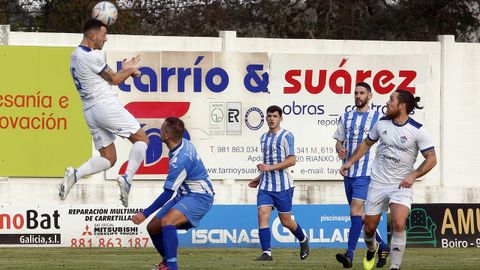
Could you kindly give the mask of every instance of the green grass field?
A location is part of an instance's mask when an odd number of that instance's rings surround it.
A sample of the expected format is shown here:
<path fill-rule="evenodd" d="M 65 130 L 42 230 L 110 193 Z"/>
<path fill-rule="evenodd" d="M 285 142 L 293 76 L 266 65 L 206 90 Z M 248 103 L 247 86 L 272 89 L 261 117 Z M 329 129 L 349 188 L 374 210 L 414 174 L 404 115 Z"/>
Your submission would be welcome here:
<path fill-rule="evenodd" d="M 97 248 L 87 249 L 57 248 L 0 248 L 0 269 L 91 269 L 150 269 L 159 261 L 159 257 L 153 248 L 139 249 L 101 249 Z M 343 269 L 336 261 L 334 255 L 342 250 L 336 249 L 312 249 L 309 257 L 304 262 L 299 259 L 297 249 L 273 249 L 274 260 L 270 262 L 257 262 L 252 259 L 259 255 L 259 249 L 197 249 L 179 249 L 179 269 L 272 269 Z M 480 252 L 476 249 L 427 249 L 409 248 L 406 252 L 402 269 L 480 269 Z M 358 250 L 356 260 L 354 264 L 354 269 L 363 269 L 361 262 L 365 250 Z M 384 269 L 388 269 L 390 259 Z"/>

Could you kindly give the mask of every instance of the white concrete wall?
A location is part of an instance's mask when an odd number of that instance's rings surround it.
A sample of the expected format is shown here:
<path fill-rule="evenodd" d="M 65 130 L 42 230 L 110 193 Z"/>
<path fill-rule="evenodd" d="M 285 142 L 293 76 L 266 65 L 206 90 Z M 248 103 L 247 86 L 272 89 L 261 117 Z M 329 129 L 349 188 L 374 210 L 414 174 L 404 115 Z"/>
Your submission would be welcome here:
<path fill-rule="evenodd" d="M 169 36 L 117 35 L 108 35 L 104 50 L 109 50 L 124 51 L 135 50 L 150 51 L 154 50 L 173 51 L 222 51 L 222 39 L 209 37 L 179 37 Z M 10 32 L 8 45 L 35 46 L 78 46 L 82 38 L 83 34 L 61 33 L 46 33 L 24 32 Z"/>
<path fill-rule="evenodd" d="M 381 41 L 325 40 L 276 39 L 254 38 L 237 38 L 235 32 L 221 32 L 219 38 L 137 36 L 109 35 L 104 50 L 221 51 L 289 53 L 350 54 L 373 55 L 427 55 L 431 65 L 424 99 L 426 126 L 433 138 L 439 160 L 437 167 L 414 186 L 415 202 L 422 203 L 458 202 L 469 203 L 479 201 L 480 181 L 476 180 L 476 167 L 480 165 L 480 160 L 475 151 L 480 148 L 479 142 L 475 139 L 480 131 L 480 127 L 477 123 L 480 97 L 475 91 L 480 85 L 480 44 L 458 44 L 453 41 L 453 36 L 441 36 L 438 42 L 403 42 Z M 59 201 L 56 193 L 60 179 L 33 179 L 13 178 L 0 180 L 0 204 L 35 200 L 36 203 L 61 204 L 118 204 L 118 191 L 114 181 L 104 181 L 104 174 L 98 174 L 87 179 L 82 179 L 72 191 L 68 199 L 64 202 Z M 297 185 L 294 202 L 303 204 L 320 203 L 346 203 L 342 181 L 296 181 Z M 81 34 L 9 32 L 8 45 L 49 46 L 77 46 L 81 39 Z M 247 181 L 220 180 L 214 180 L 217 204 L 254 204 L 256 200 L 256 191 L 247 187 Z M 145 206 L 162 191 L 163 181 L 135 181 L 130 200 L 132 206 Z"/>
<path fill-rule="evenodd" d="M 455 186 L 470 187 L 475 189 L 479 187 L 478 174 L 477 170 L 480 166 L 480 155 L 477 153 L 480 145 L 480 129 L 479 125 L 480 119 L 480 113 L 479 109 L 480 101 L 480 45 L 474 43 L 470 44 L 464 43 L 454 43 L 453 39 L 449 39 L 445 44 L 445 51 L 448 55 L 445 59 L 443 65 L 445 82 L 442 91 L 442 136 L 444 151 L 442 168 L 443 172 L 443 179 L 445 186 Z M 478 202 L 479 198 L 474 198 Z"/>

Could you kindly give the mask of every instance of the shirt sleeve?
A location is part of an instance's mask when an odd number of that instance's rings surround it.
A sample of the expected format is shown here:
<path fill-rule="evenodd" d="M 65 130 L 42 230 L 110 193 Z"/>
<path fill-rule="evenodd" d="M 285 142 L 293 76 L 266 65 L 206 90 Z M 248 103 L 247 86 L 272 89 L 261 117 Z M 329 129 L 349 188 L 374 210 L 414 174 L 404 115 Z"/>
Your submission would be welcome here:
<path fill-rule="evenodd" d="M 333 136 L 334 139 L 344 142 L 345 140 L 345 130 L 344 121 L 342 116 L 340 116 L 338 120 L 338 123 L 337 128 Z"/>
<path fill-rule="evenodd" d="M 418 131 L 419 131 L 418 134 L 417 143 L 418 147 L 422 153 L 430 150 L 434 149 L 434 147 L 430 137 L 427 132 L 423 125 Z"/>
<path fill-rule="evenodd" d="M 87 54 L 88 55 L 86 63 L 87 67 L 93 71 L 94 73 L 99 74 L 105 70 L 108 67 L 103 57 L 99 53 L 95 51 L 92 51 Z"/>
<path fill-rule="evenodd" d="M 160 208 L 163 207 L 166 202 L 170 200 L 174 193 L 173 191 L 168 189 L 164 189 L 164 192 L 147 208 L 143 211 L 144 216 L 148 218 L 152 213 L 156 211 Z"/>
<path fill-rule="evenodd" d="M 380 121 L 377 121 L 369 132 L 367 136 L 367 140 L 368 139 L 372 141 L 376 141 L 375 142 L 379 140 L 379 127 Z"/>
<path fill-rule="evenodd" d="M 176 191 L 186 178 L 187 177 L 186 164 L 186 160 L 185 158 L 173 157 L 169 162 L 169 169 L 167 177 L 165 181 L 164 188 L 164 189 L 168 189 L 174 191 Z"/>
<path fill-rule="evenodd" d="M 290 156 L 295 155 L 294 141 L 294 137 L 292 133 L 288 132 L 287 133 L 285 136 L 284 145 L 286 155 L 285 155 L 286 157 Z"/>

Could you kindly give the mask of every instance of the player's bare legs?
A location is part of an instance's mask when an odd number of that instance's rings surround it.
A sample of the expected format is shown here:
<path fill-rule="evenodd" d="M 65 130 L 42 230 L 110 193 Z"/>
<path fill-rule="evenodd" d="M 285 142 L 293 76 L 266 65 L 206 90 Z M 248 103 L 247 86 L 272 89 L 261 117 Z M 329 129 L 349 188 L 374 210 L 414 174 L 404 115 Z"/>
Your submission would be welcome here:
<path fill-rule="evenodd" d="M 262 250 L 262 255 L 255 260 L 263 261 L 268 260 L 272 260 L 271 251 L 271 234 L 269 225 L 269 221 L 271 216 L 272 210 L 272 206 L 259 206 L 258 209 L 259 236 L 261 244 Z"/>
<path fill-rule="evenodd" d="M 258 216 L 259 228 L 264 228 L 269 227 L 269 221 L 271 216 L 272 210 L 272 206 L 260 206 L 258 209 Z"/>
<path fill-rule="evenodd" d="M 133 176 L 134 176 L 144 159 L 145 159 L 146 151 L 148 147 L 148 143 L 149 141 L 146 134 L 141 127 L 137 132 L 133 134 L 128 138 L 133 144 L 129 156 L 128 164 L 124 175 L 120 175 L 117 179 L 120 189 L 120 199 L 125 207 L 128 207 L 128 195 L 130 191 Z"/>
<path fill-rule="evenodd" d="M 302 260 L 307 258 L 309 254 L 309 250 L 308 239 L 304 233 L 303 232 L 299 224 L 294 220 L 293 220 L 290 212 L 286 213 L 280 213 L 278 214 L 282 225 L 290 230 L 300 242 L 300 257 Z"/>
<path fill-rule="evenodd" d="M 353 216 L 364 216 L 363 212 L 364 200 L 352 199 L 352 201 L 350 205 L 350 215 Z"/>
<path fill-rule="evenodd" d="M 138 141 L 142 141 L 148 144 L 149 141 L 147 136 L 144 130 L 143 129 L 139 129 L 136 133 L 132 134 L 128 139 L 133 143 L 134 143 Z"/>
<path fill-rule="evenodd" d="M 106 159 L 110 162 L 111 166 L 113 166 L 116 162 L 117 161 L 116 148 L 113 142 L 111 144 L 98 150 L 101 156 L 102 157 Z"/>
<path fill-rule="evenodd" d="M 391 255 L 392 261 L 390 269 L 399 269 L 401 264 L 405 249 L 406 245 L 406 230 L 405 232 L 406 222 L 407 218 L 411 210 L 407 206 L 400 204 L 392 203 L 389 205 L 391 213 L 392 230 L 391 249 Z"/>

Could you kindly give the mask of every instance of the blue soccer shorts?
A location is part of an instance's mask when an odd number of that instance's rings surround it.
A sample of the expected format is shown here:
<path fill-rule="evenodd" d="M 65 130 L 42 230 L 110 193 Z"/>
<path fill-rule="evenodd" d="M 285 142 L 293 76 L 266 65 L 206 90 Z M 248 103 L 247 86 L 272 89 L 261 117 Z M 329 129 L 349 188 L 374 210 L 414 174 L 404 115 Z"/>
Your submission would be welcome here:
<path fill-rule="evenodd" d="M 178 227 L 178 229 L 183 229 L 187 230 L 191 228 L 199 225 L 200 221 L 203 217 L 211 208 L 214 200 L 213 196 L 207 195 L 205 194 L 191 193 L 186 195 L 178 196 L 171 200 L 167 203 L 157 212 L 156 217 L 160 219 L 167 214 L 170 210 L 172 208 L 176 209 L 182 213 L 186 218 L 188 222 Z"/>
<path fill-rule="evenodd" d="M 362 176 L 358 177 L 344 177 L 344 183 L 346 196 L 349 204 L 351 204 L 352 199 L 366 201 L 368 193 L 368 189 L 370 182 L 370 176 Z"/>
<path fill-rule="evenodd" d="M 264 206 L 272 206 L 277 209 L 278 213 L 288 213 L 292 211 L 292 204 L 293 198 L 294 188 L 290 188 L 290 189 L 278 192 L 272 192 L 259 189 L 257 196 L 257 208 Z"/>

